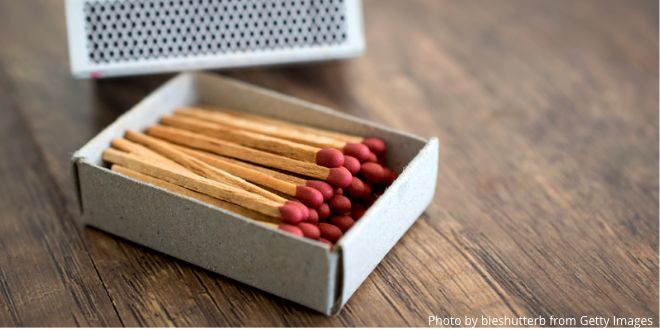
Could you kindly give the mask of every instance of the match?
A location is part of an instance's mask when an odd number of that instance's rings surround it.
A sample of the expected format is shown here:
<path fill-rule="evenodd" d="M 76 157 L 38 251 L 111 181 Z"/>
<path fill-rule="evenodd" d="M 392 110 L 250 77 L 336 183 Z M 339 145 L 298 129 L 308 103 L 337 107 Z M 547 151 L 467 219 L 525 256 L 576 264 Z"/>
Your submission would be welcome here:
<path fill-rule="evenodd" d="M 178 150 L 166 143 L 154 138 L 135 131 L 128 130 L 125 135 L 128 140 L 141 144 L 147 147 L 163 156 L 167 157 L 193 172 L 203 177 L 237 187 L 264 197 L 277 202 L 285 202 L 286 200 L 278 195 L 261 188 L 223 170 L 213 167 L 201 161 Z"/>
<path fill-rule="evenodd" d="M 329 168 L 310 163 L 304 162 L 278 155 L 250 148 L 226 141 L 212 138 L 202 135 L 179 129 L 165 126 L 156 125 L 148 128 L 148 134 L 170 142 L 214 153 L 220 155 L 239 159 L 257 164 L 323 180 L 336 187 L 347 187 L 352 182 L 352 175 L 345 167 Z"/>
<path fill-rule="evenodd" d="M 191 131 L 200 134 L 257 149 L 278 154 L 289 158 L 312 163 L 322 166 L 331 168 L 343 166 L 345 160 L 343 153 L 336 149 L 332 148 L 322 148 L 298 143 L 283 139 L 249 131 L 234 128 L 224 125 L 201 120 L 197 118 L 178 115 L 173 116 L 162 116 L 160 122 L 165 125 Z"/>
<path fill-rule="evenodd" d="M 199 108 L 180 108 L 172 115 L 162 115 L 159 123 L 148 128 L 145 133 L 127 130 L 124 138 L 113 139 L 110 147 L 103 152 L 103 159 L 112 163 L 111 170 L 128 177 L 152 184 L 165 190 L 187 196 L 247 217 L 264 225 L 293 235 L 323 242 L 332 247 L 366 212 L 379 196 L 398 176 L 395 172 L 384 166 L 386 148 L 382 140 L 333 132 L 256 115 L 240 113 L 228 110 L 217 111 Z"/>
<path fill-rule="evenodd" d="M 214 157 L 219 158 L 227 162 L 233 163 L 250 169 L 296 185 L 300 185 L 310 187 L 316 189 L 322 194 L 324 201 L 329 200 L 334 194 L 334 188 L 326 182 L 319 180 L 314 180 L 304 179 L 299 177 L 263 167 L 238 160 L 225 157 L 224 156 L 214 155 Z"/>
<path fill-rule="evenodd" d="M 132 154 L 127 153 L 116 149 L 108 148 L 103 153 L 103 160 L 113 164 L 119 165 L 152 177 L 163 180 L 176 185 L 231 203 L 292 224 L 297 224 L 305 220 L 303 212 L 298 204 L 288 201 L 280 203 L 267 199 L 262 196 L 236 188 L 232 186 L 197 175 L 193 173 L 188 173 L 176 171 L 163 166 L 155 165 L 148 159 Z"/>
<path fill-rule="evenodd" d="M 372 137 L 367 138 L 349 134 L 326 130 L 276 119 L 249 113 L 241 112 L 218 108 L 219 107 L 200 106 L 201 109 L 207 109 L 212 111 L 223 112 L 236 117 L 248 119 L 266 124 L 318 135 L 334 139 L 348 143 L 361 143 L 365 145 L 376 155 L 382 155 L 386 150 L 386 145 L 383 140 Z"/>
<path fill-rule="evenodd" d="M 212 166 L 225 171 L 252 183 L 271 189 L 296 198 L 306 205 L 313 208 L 320 206 L 323 202 L 323 195 L 317 190 L 304 185 L 298 185 L 280 179 L 242 165 L 235 162 L 228 161 L 216 155 L 183 147 L 175 146 L 176 149 Z"/>
<path fill-rule="evenodd" d="M 119 165 L 114 164 L 111 168 L 114 171 L 121 174 L 136 180 L 154 185 L 168 191 L 196 199 L 219 208 L 227 210 L 258 222 L 270 228 L 276 228 L 281 222 L 280 220 L 248 209 L 201 193 L 188 189 L 182 187 L 141 173 Z"/>
<path fill-rule="evenodd" d="M 293 141 L 299 143 L 313 145 L 322 148 L 334 148 L 343 151 L 344 154 L 352 156 L 361 161 L 366 161 L 369 157 L 370 150 L 368 146 L 361 143 L 343 141 L 330 136 L 317 134 L 318 133 L 296 129 L 286 126 L 243 118 L 218 111 L 213 111 L 196 108 L 180 108 L 175 111 L 176 114 L 186 116 L 193 117 L 214 122 L 225 125 L 276 137 Z"/>

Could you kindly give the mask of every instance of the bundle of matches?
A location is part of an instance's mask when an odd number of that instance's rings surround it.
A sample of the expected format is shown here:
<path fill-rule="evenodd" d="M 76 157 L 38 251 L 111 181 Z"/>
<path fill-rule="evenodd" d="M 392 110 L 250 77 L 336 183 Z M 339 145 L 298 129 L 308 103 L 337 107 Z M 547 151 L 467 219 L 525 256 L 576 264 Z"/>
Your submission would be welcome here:
<path fill-rule="evenodd" d="M 132 178 L 220 207 L 291 234 L 321 241 L 331 246 L 359 220 L 373 202 L 396 177 L 396 173 L 384 166 L 386 146 L 382 140 L 375 138 L 365 138 L 301 125 L 265 117 L 226 110 L 200 107 L 177 109 L 173 115 L 161 117 L 160 123 L 148 128 L 146 134 L 128 130 L 123 138 L 113 140 L 112 146 L 104 151 L 103 159 L 112 164 L 112 170 Z"/>

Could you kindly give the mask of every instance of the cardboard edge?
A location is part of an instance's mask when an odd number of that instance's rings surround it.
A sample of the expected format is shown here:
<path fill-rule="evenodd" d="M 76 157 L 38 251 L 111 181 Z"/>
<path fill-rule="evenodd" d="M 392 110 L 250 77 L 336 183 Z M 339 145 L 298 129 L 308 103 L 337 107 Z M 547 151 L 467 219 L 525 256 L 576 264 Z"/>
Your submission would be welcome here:
<path fill-rule="evenodd" d="M 64 11 L 67 34 L 67 47 L 69 63 L 69 71 L 74 78 L 80 78 L 87 77 L 81 71 L 86 61 L 85 52 L 86 46 L 82 40 L 85 40 L 84 32 L 80 27 L 84 19 L 82 16 L 82 9 L 84 2 L 80 0 L 66 0 Z"/>
<path fill-rule="evenodd" d="M 335 273 L 335 286 L 334 290 L 333 303 L 331 304 L 331 308 L 328 315 L 337 315 L 341 311 L 344 304 L 342 302 L 342 297 L 344 290 L 344 269 L 343 250 L 341 245 L 337 244 L 334 248 L 337 253 L 337 258 Z"/>
<path fill-rule="evenodd" d="M 420 160 L 420 159 L 427 150 L 438 149 L 438 155 L 439 153 L 439 141 L 437 137 L 431 137 L 424 146 L 408 164 L 393 183 L 386 189 L 383 195 L 390 196 L 391 192 L 390 188 L 397 188 L 405 178 L 415 174 L 410 172 L 410 168 L 414 167 Z M 374 221 L 372 215 L 378 208 L 382 207 L 382 199 L 378 198 L 371 207 L 367 209 L 361 220 L 356 222 L 356 223 L 347 234 L 341 237 L 337 243 L 341 248 L 343 242 L 357 235 L 361 228 L 369 224 Z M 436 166 L 436 176 L 438 170 Z M 431 196 L 432 201 L 433 196 Z"/>
<path fill-rule="evenodd" d="M 126 180 L 128 180 L 138 184 L 144 185 L 156 190 L 160 191 L 166 194 L 185 199 L 193 202 L 196 204 L 216 210 L 223 214 L 235 217 L 262 228 L 271 229 L 259 222 L 233 212 L 204 202 L 195 198 L 173 192 L 158 186 L 122 174 L 111 170 L 111 169 L 86 162 L 86 165 L 94 167 Z M 310 240 L 293 235 L 283 231 L 275 231 L 278 233 L 306 243 L 310 243 Z M 322 243 L 313 242 L 315 246 L 324 247 Z"/>
<path fill-rule="evenodd" d="M 287 236 L 304 243 L 319 247 L 325 250 L 329 253 L 333 253 L 333 250 L 326 248 L 326 244 L 297 236 L 283 231 L 273 229 L 263 225 L 256 221 L 244 216 L 216 206 L 204 202 L 195 198 L 173 192 L 150 183 L 141 181 L 114 171 L 106 167 L 97 165 L 89 162 L 83 159 L 77 161 L 78 165 L 85 165 L 108 173 L 118 177 L 138 184 L 147 186 L 151 188 L 172 196 L 185 199 L 201 206 L 213 209 L 230 216 L 238 218 L 243 221 L 275 232 L 280 235 Z"/>
<path fill-rule="evenodd" d="M 183 200 L 194 205 L 195 208 L 206 209 L 221 214 L 222 219 L 239 222 L 244 226 L 253 227 L 262 232 L 267 232 L 275 237 L 286 240 L 293 240 L 298 247 L 304 246 L 314 249 L 316 254 L 323 255 L 325 269 L 323 273 L 328 278 L 328 282 L 324 284 L 327 300 L 322 304 L 314 305 L 305 305 L 290 297 L 284 296 L 261 286 L 245 281 L 213 268 L 213 264 L 207 264 L 199 263 L 176 254 L 161 246 L 149 244 L 126 235 L 122 230 L 117 231 L 109 229 L 83 217 L 82 224 L 91 225 L 105 231 L 141 245 L 158 252 L 166 254 L 200 267 L 244 283 L 257 289 L 294 302 L 312 309 L 324 314 L 329 315 L 332 305 L 333 294 L 336 290 L 334 277 L 336 273 L 337 263 L 337 255 L 324 244 L 299 237 L 269 227 L 235 213 L 174 192 L 128 177 L 104 167 L 81 160 L 79 165 L 86 168 L 83 172 L 84 178 L 90 170 L 114 177 L 118 180 L 127 181 L 132 185 L 141 186 L 147 189 L 152 190 L 158 194 L 164 194 L 172 198 Z"/>
<path fill-rule="evenodd" d="M 72 177 L 78 203 L 79 211 L 82 215 L 84 209 L 83 206 L 83 202 L 79 174 L 78 163 L 83 159 L 78 153 L 74 153 L 71 158 L 71 163 Z"/>
<path fill-rule="evenodd" d="M 379 198 L 366 212 L 361 220 L 356 223 L 347 234 L 342 237 L 336 244 L 339 252 L 340 252 L 337 279 L 337 285 L 342 287 L 335 291 L 339 293 L 333 308 L 333 314 L 337 314 L 348 301 L 361 285 L 359 285 L 348 295 L 344 278 L 347 276 L 346 271 L 348 269 L 343 251 L 346 247 L 346 242 L 350 242 L 356 236 L 368 235 L 363 229 L 379 220 L 372 215 L 383 207 L 383 199 Z M 437 186 L 437 177 L 439 170 L 440 143 L 438 137 L 431 137 L 424 146 L 408 164 L 399 176 L 385 192 L 388 196 L 393 193 L 389 188 L 395 188 L 400 185 L 408 177 L 416 175 L 410 169 L 417 167 L 416 165 L 421 162 L 426 153 L 431 152 L 435 149 L 435 162 L 436 166 L 434 172 L 433 189 L 424 205 L 423 209 L 424 211 L 433 200 Z M 377 262 L 360 283 L 362 283 L 384 259 L 387 255 L 414 223 L 418 220 L 419 216 L 417 216 L 405 229 L 396 241 L 390 242 L 390 246 L 383 257 Z"/>
<path fill-rule="evenodd" d="M 196 83 L 194 74 L 186 72 L 173 77 L 164 83 L 164 84 L 148 94 L 147 96 L 116 119 L 79 149 L 75 153 L 79 159 L 88 159 L 88 150 L 92 149 L 104 139 L 108 135 L 113 135 L 120 127 L 131 126 L 127 124 L 139 114 L 139 110 L 144 107 L 155 101 L 169 90 L 173 89 L 179 85 L 183 85 L 188 82 L 192 85 L 194 90 L 194 84 Z"/>
<path fill-rule="evenodd" d="M 221 82 L 225 84 L 229 83 L 240 89 L 247 90 L 258 93 L 266 97 L 275 98 L 286 103 L 291 103 L 328 115 L 340 118 L 344 120 L 353 122 L 379 130 L 413 139 L 423 143 L 427 143 L 428 139 L 409 133 L 397 130 L 380 123 L 344 113 L 328 107 L 324 106 L 296 97 L 275 91 L 253 84 L 230 77 L 200 72 L 196 72 L 192 74 L 202 80 L 207 79 L 213 81 L 213 80 Z M 347 133 L 353 133 L 336 128 L 333 129 L 337 131 Z M 235 109 L 241 111 L 245 111 L 245 109 Z"/>
<path fill-rule="evenodd" d="M 87 161 L 88 151 L 98 144 L 108 135 L 114 135 L 118 128 L 131 119 L 140 108 L 151 102 L 160 94 L 170 89 L 178 84 L 182 84 L 183 80 L 190 79 L 194 85 L 196 79 L 194 75 L 190 73 L 183 73 L 172 78 L 152 92 L 147 96 L 127 111 L 119 116 L 109 125 L 102 130 L 76 151 L 73 154 L 70 160 L 73 177 L 73 181 L 77 196 L 79 209 L 81 213 L 84 211 L 84 206 L 80 184 L 79 170 L 78 167 L 80 163 Z"/>
<path fill-rule="evenodd" d="M 349 41 L 352 46 L 352 50 L 346 58 L 361 56 L 365 51 L 366 46 L 365 39 L 364 19 L 363 10 L 363 5 L 361 0 L 355 0 L 346 2 L 347 9 L 346 10 L 349 29 L 353 30 L 353 32 L 349 32 L 349 36 L 353 39 Z"/>

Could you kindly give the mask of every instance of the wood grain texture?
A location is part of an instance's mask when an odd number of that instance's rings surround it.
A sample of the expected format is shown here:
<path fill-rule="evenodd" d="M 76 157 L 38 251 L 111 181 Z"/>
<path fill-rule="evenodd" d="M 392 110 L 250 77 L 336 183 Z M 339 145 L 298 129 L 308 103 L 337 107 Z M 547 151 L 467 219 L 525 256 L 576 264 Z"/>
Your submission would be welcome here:
<path fill-rule="evenodd" d="M 155 325 L 350 326 L 399 325 L 425 326 L 429 314 L 444 316 L 549 316 L 612 315 L 658 319 L 658 4 L 654 1 L 438 1 L 434 0 L 388 1 L 364 0 L 368 52 L 357 60 L 293 67 L 246 69 L 224 72 L 234 77 L 424 136 L 438 136 L 442 142 L 438 192 L 432 205 L 364 283 L 339 315 L 329 318 L 250 287 L 101 232 L 74 224 L 78 214 L 69 165 L 70 154 L 171 75 L 113 79 L 96 82 L 72 80 L 69 75 L 62 1 L 0 1 L 0 152 L 0 217 L 0 325 Z"/>

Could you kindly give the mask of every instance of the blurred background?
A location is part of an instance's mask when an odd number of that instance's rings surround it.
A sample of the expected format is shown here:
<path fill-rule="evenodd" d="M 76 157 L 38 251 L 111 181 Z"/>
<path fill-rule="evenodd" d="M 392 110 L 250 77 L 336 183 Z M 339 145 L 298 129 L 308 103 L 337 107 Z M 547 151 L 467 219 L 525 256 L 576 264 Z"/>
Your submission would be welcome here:
<path fill-rule="evenodd" d="M 69 160 L 71 153 L 174 74 L 162 74 L 95 80 L 76 80 L 70 74 L 63 1 L 0 0 L 0 152 L 0 284 L 0 325 L 162 325 L 232 325 L 425 326 L 428 316 L 529 315 L 651 317 L 658 326 L 658 1 L 519 1 L 513 0 L 411 1 L 364 0 L 363 6 L 366 53 L 355 59 L 298 65 L 214 71 L 418 135 L 441 138 L 441 156 L 438 189 L 434 203 L 378 267 L 338 316 L 328 318 L 254 289 L 98 231 L 76 226 L 78 213 Z"/>

